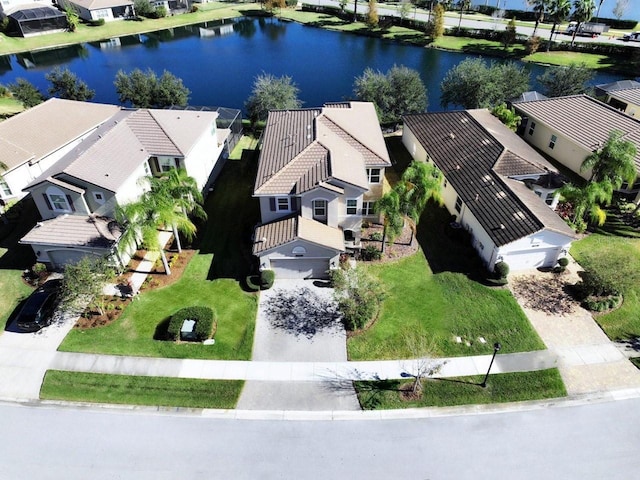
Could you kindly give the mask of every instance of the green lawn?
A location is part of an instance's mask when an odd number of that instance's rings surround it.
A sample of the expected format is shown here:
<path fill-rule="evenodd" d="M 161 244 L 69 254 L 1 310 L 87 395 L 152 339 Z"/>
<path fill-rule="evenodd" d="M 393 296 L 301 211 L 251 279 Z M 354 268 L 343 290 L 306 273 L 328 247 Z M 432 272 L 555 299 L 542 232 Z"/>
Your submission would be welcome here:
<path fill-rule="evenodd" d="M 247 159 L 228 162 L 205 206 L 209 219 L 201 229 L 200 250 L 193 258 L 179 281 L 166 287 L 141 293 L 126 309 L 117 321 L 105 327 L 71 331 L 61 346 L 60 350 L 125 355 L 153 356 L 177 358 L 250 359 L 252 346 L 257 302 L 257 296 L 242 291 L 241 282 L 248 273 L 250 257 L 250 227 L 257 222 L 257 204 L 250 196 L 255 164 L 250 154 Z M 161 329 L 170 316 L 181 308 L 193 305 L 210 306 L 216 312 L 218 325 L 214 346 L 153 340 L 157 329 Z"/>
<path fill-rule="evenodd" d="M 40 399 L 83 402 L 174 407 L 234 409 L 243 386 L 244 381 L 190 379 L 159 377 L 148 377 L 68 372 L 49 370 L 45 376 L 40 395 Z"/>
<path fill-rule="evenodd" d="M 487 387 L 483 388 L 478 385 L 484 377 L 478 376 L 442 379 L 434 379 L 423 381 L 423 398 L 407 400 L 402 397 L 400 389 L 409 387 L 413 381 L 403 381 L 391 380 L 375 382 L 355 382 L 361 407 L 366 410 L 412 408 L 435 406 L 439 407 L 478 404 L 500 403 L 563 397 L 567 394 L 557 368 L 539 371 L 491 375 L 487 382 Z"/>
<path fill-rule="evenodd" d="M 76 32 L 65 32 L 42 35 L 27 38 L 17 37 L 10 37 L 0 33 L 0 55 L 29 51 L 101 40 L 114 37 L 161 30 L 179 26 L 204 22 L 208 21 L 242 16 L 243 12 L 253 9 L 260 10 L 260 4 L 246 3 L 235 4 L 228 2 L 197 3 L 198 12 L 165 17 L 161 19 L 145 19 L 141 21 L 122 21 L 108 22 L 102 26 L 91 26 L 84 24 L 80 24 Z"/>
<path fill-rule="evenodd" d="M 0 97 L 0 120 L 7 118 L 20 112 L 24 110 L 23 104 L 12 97 Z"/>
<path fill-rule="evenodd" d="M 618 285 L 623 294 L 624 302 L 620 308 L 610 313 L 595 316 L 596 320 L 611 339 L 625 339 L 636 336 L 640 336 L 640 239 L 594 233 L 577 242 L 572 243 L 571 254 L 583 268 L 594 271 Z"/>

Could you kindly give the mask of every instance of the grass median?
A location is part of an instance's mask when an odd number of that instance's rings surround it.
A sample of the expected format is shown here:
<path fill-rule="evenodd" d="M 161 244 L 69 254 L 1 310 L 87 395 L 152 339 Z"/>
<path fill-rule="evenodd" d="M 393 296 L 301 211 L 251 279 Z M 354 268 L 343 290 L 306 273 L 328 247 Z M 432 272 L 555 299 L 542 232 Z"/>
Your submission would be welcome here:
<path fill-rule="evenodd" d="M 355 382 L 356 389 L 361 406 L 365 410 L 455 406 L 514 402 L 564 397 L 567 393 L 558 370 L 554 368 L 540 371 L 490 375 L 485 389 L 479 386 L 485 376 L 477 376 L 422 380 L 422 394 L 418 396 L 411 393 L 412 380 L 389 380 L 373 382 Z"/>
<path fill-rule="evenodd" d="M 211 380 L 102 374 L 70 372 L 49 370 L 45 376 L 40 395 L 40 399 L 96 403 L 159 406 L 173 407 L 234 409 L 245 382 L 238 380 Z"/>

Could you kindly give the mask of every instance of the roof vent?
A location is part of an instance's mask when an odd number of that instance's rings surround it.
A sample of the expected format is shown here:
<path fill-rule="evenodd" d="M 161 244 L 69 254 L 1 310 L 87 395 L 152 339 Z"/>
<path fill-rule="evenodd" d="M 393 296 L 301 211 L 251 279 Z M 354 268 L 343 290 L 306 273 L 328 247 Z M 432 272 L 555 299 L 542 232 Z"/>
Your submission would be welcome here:
<path fill-rule="evenodd" d="M 513 215 L 515 219 L 520 220 L 524 220 L 525 218 L 525 216 L 523 212 L 521 211 L 515 211 Z"/>
<path fill-rule="evenodd" d="M 479 194 L 476 194 L 475 199 L 475 201 L 478 201 L 479 199 Z"/>
<path fill-rule="evenodd" d="M 500 198 L 504 198 L 506 197 L 506 193 L 505 192 L 501 190 L 496 193 L 496 197 Z"/>
<path fill-rule="evenodd" d="M 262 237 L 260 240 L 260 242 L 265 243 L 267 242 L 267 238 L 266 237 Z"/>
<path fill-rule="evenodd" d="M 488 175 L 484 175 L 482 178 L 485 183 L 487 183 L 491 181 L 491 176 L 487 174 Z"/>
<path fill-rule="evenodd" d="M 452 131 L 451 133 L 450 131 L 449 136 L 452 140 L 456 138 L 455 134 Z"/>
<path fill-rule="evenodd" d="M 505 229 L 505 225 L 501 223 L 500 225 L 500 229 L 503 230 Z"/>

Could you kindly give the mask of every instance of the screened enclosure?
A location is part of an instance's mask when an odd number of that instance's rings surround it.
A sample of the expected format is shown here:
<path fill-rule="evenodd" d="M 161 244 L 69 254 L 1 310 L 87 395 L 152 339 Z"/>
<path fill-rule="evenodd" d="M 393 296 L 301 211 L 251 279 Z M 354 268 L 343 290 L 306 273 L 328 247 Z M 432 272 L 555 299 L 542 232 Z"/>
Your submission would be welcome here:
<path fill-rule="evenodd" d="M 37 7 L 35 8 L 25 9 L 14 12 L 8 15 L 10 24 L 9 29 L 10 33 L 25 37 L 53 31 L 65 30 L 67 27 L 67 19 L 65 14 L 51 7 Z"/>

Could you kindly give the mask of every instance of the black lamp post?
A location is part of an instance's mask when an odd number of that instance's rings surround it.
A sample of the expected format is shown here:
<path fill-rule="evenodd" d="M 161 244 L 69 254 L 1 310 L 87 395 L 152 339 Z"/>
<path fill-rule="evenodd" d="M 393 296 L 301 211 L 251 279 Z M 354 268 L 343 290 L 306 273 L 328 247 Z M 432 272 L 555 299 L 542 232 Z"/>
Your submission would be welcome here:
<path fill-rule="evenodd" d="M 497 342 L 495 343 L 494 344 L 494 350 L 493 355 L 486 374 L 483 381 L 480 385 L 482 388 L 486 388 L 486 384 L 489 374 L 497 353 L 501 348 L 501 344 Z"/>

